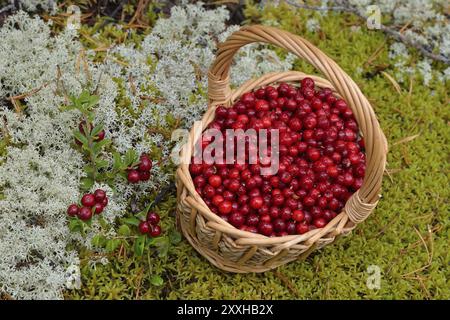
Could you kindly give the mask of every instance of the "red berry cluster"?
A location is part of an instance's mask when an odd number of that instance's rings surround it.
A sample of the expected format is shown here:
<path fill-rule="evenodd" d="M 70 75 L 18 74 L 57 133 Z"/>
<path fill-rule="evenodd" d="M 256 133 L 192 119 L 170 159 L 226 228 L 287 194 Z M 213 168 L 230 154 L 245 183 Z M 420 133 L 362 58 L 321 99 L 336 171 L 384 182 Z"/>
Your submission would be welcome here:
<path fill-rule="evenodd" d="M 218 106 L 215 113 L 215 120 L 208 126 L 222 131 L 225 136 L 225 129 L 279 129 L 279 169 L 276 175 L 260 175 L 260 168 L 266 165 L 261 163 L 249 164 L 247 153 L 245 164 L 208 164 L 204 162 L 200 164 L 191 163 L 189 167 L 196 190 L 211 210 L 239 229 L 270 236 L 282 236 L 290 234 L 303 234 L 310 230 L 323 227 L 341 211 L 347 200 L 362 185 L 365 169 L 364 142 L 358 133 L 359 129 L 352 112 L 345 101 L 335 96 L 329 88 L 316 89 L 314 81 L 310 78 L 304 78 L 298 87 L 282 82 L 277 88 L 269 86 L 246 93 L 230 108 Z M 200 143 L 204 149 L 212 141 L 204 134 Z M 269 145 L 268 154 L 272 151 Z M 223 144 L 227 147 L 225 138 Z"/>
<path fill-rule="evenodd" d="M 89 193 L 82 196 L 81 202 L 82 206 L 81 207 L 76 204 L 72 204 L 68 207 L 67 212 L 69 216 L 73 217 L 77 216 L 81 220 L 85 221 L 90 219 L 94 213 L 97 214 L 101 214 L 108 203 L 108 198 L 105 191 L 100 189 L 96 189 L 94 193 Z"/>
<path fill-rule="evenodd" d="M 79 130 L 82 135 L 86 135 L 85 131 L 86 123 L 85 121 L 81 121 L 78 126 Z M 95 138 L 95 141 L 102 141 L 105 137 L 105 131 L 103 130 L 99 132 Z M 80 146 L 82 145 L 81 141 L 80 141 L 77 139 L 75 139 L 75 143 Z M 89 130 L 90 132 L 93 128 L 93 126 L 90 122 L 89 125 L 87 127 Z"/>
<path fill-rule="evenodd" d="M 147 216 L 145 221 L 141 221 L 138 227 L 141 234 L 147 234 L 152 237 L 157 237 L 161 235 L 162 230 L 160 226 L 158 224 L 160 220 L 160 216 L 156 213 L 151 211 L 147 213 Z"/>
<path fill-rule="evenodd" d="M 140 155 L 140 162 L 136 166 L 136 167 L 128 170 L 127 178 L 128 182 L 133 183 L 137 183 L 140 181 L 148 181 L 150 178 L 150 171 L 152 167 L 152 162 L 148 155 L 144 153 Z"/>

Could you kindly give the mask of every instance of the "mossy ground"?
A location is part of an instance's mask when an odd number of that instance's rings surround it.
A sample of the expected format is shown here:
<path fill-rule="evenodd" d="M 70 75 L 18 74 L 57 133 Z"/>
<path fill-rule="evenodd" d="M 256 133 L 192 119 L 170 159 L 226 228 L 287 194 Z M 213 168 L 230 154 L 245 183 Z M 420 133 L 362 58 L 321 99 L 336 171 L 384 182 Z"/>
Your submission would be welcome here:
<path fill-rule="evenodd" d="M 400 93 L 382 71 L 393 76 L 395 72 L 388 55 L 390 41 L 380 32 L 367 30 L 362 22 L 349 15 L 331 13 L 325 17 L 310 11 L 296 11 L 286 7 L 259 9 L 249 6 L 246 11 L 249 23 L 266 23 L 276 21 L 281 28 L 304 36 L 335 60 L 357 83 L 372 103 L 389 143 L 388 166 L 383 185 L 383 196 L 374 214 L 350 235 L 314 253 L 303 262 L 294 262 L 263 274 L 233 274 L 220 271 L 207 262 L 185 240 L 170 249 L 169 254 L 163 259 L 154 254 L 139 259 L 130 254 L 113 255 L 107 265 L 88 266 L 89 254 L 84 254 L 82 265 L 82 289 L 65 293 L 67 299 L 329 299 L 450 299 L 448 246 L 449 242 L 449 182 L 448 149 L 450 133 L 449 128 L 449 85 L 435 80 L 425 87 L 419 75 L 412 76 L 400 85 Z M 166 229 L 175 227 L 175 200 L 173 194 L 159 207 Z M 370 275 L 366 269 L 371 265 L 379 266 L 381 273 L 381 287 L 376 290 L 369 289 L 365 283 Z M 306 30 L 305 23 L 312 15 L 320 22 L 321 30 L 313 33 Z M 311 74 L 315 71 L 303 61 L 298 61 L 295 68 Z M 150 275 L 159 274 L 165 282 L 161 285 L 151 284 Z M 350 32 L 351 25 L 362 25 L 359 32 Z M 414 54 L 410 63 L 414 67 L 415 59 Z M 109 33 L 114 35 L 113 28 L 108 27 Z"/>

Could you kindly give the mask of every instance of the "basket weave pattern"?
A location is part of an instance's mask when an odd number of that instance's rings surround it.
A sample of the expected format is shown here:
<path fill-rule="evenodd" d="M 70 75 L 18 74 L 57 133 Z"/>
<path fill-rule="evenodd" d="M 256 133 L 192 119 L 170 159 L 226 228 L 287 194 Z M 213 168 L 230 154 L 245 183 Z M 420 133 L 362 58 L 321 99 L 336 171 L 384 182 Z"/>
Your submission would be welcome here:
<path fill-rule="evenodd" d="M 273 238 L 240 230 L 223 220 L 209 209 L 195 189 L 189 170 L 189 162 L 193 153 L 195 143 L 200 137 L 196 130 L 192 129 L 186 143 L 181 150 L 181 164 L 176 173 L 177 197 L 177 216 L 179 225 L 184 235 L 195 249 L 217 267 L 226 271 L 243 273 L 250 272 L 263 272 L 297 259 L 304 259 L 313 251 L 333 242 L 336 238 L 349 232 L 368 217 L 377 204 L 380 194 L 383 173 L 385 168 L 387 148 L 386 140 L 371 106 L 356 84 L 339 66 L 316 47 L 299 36 L 275 28 L 255 25 L 241 28 L 220 45 L 215 60 L 210 69 L 208 87 L 209 107 L 202 119 L 202 128 L 206 128 L 209 123 L 213 121 L 216 107 L 220 105 L 231 106 L 244 93 L 269 84 L 275 86 L 280 82 L 288 82 L 297 83 L 306 76 L 313 79 L 318 87 L 331 88 L 335 95 L 343 98 L 351 108 L 365 141 L 366 163 L 366 172 L 362 187 L 350 197 L 342 211 L 323 228 L 310 231 L 302 235 L 291 235 Z M 239 48 L 247 44 L 256 42 L 272 44 L 285 49 L 306 60 L 324 75 L 326 79 L 294 71 L 267 74 L 257 80 L 250 80 L 236 90 L 231 90 L 229 83 L 229 72 L 233 57 Z"/>

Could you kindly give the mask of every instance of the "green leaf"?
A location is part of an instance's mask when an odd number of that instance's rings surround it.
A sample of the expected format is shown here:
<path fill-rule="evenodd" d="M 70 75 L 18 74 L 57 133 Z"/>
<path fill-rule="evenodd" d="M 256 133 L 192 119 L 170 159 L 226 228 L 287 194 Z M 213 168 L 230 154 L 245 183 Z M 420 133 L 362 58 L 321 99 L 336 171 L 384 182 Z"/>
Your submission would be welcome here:
<path fill-rule="evenodd" d="M 120 239 L 109 239 L 111 240 L 107 240 L 106 244 L 106 248 L 105 248 L 107 252 L 112 252 L 116 250 L 121 243 Z"/>
<path fill-rule="evenodd" d="M 170 244 L 169 239 L 168 237 L 159 237 L 155 238 L 152 238 L 152 240 L 150 242 L 151 245 L 156 247 L 159 257 L 163 257 L 167 256 Z"/>
<path fill-rule="evenodd" d="M 82 178 L 81 179 L 81 189 L 85 191 L 91 189 L 94 184 L 95 181 L 92 178 L 86 177 Z"/>
<path fill-rule="evenodd" d="M 99 124 L 97 125 L 92 129 L 91 134 L 92 137 L 96 137 L 103 129 L 104 128 L 103 124 Z"/>
<path fill-rule="evenodd" d="M 82 146 L 82 150 L 88 154 L 91 154 L 91 150 L 89 146 L 90 145 L 83 144 Z"/>
<path fill-rule="evenodd" d="M 82 143 L 83 145 L 88 146 L 88 141 L 85 135 L 84 135 L 78 130 L 74 130 L 73 133 L 74 137 Z"/>
<path fill-rule="evenodd" d="M 117 192 L 117 191 L 114 179 L 108 179 L 110 180 L 106 180 L 106 184 L 110 187 L 113 193 L 116 194 Z"/>
<path fill-rule="evenodd" d="M 101 159 L 97 159 L 95 163 L 97 168 L 99 169 L 106 168 L 109 166 L 109 162 L 107 160 Z"/>
<path fill-rule="evenodd" d="M 121 225 L 118 230 L 118 234 L 124 236 L 128 236 L 132 233 L 131 232 L 130 228 L 127 225 L 123 224 L 125 225 Z"/>
<path fill-rule="evenodd" d="M 72 106 L 75 108 L 79 108 L 78 107 L 80 103 L 78 100 L 78 98 L 74 96 L 70 96 L 69 98 Z"/>
<path fill-rule="evenodd" d="M 75 218 L 73 219 L 71 219 L 69 223 L 69 230 L 72 232 L 81 232 L 83 229 L 83 224 L 80 219 Z"/>
<path fill-rule="evenodd" d="M 95 168 L 90 165 L 85 165 L 83 168 L 83 169 L 87 174 L 88 176 L 92 176 L 95 170 Z"/>
<path fill-rule="evenodd" d="M 98 103 L 99 99 L 99 96 L 95 95 L 91 95 L 88 90 L 84 90 L 77 99 L 79 103 L 83 104 L 85 108 L 90 108 L 94 106 Z"/>
<path fill-rule="evenodd" d="M 135 217 L 131 217 L 127 218 L 124 218 L 122 221 L 127 224 L 135 226 L 138 226 L 141 221 L 142 220 L 140 220 Z"/>
<path fill-rule="evenodd" d="M 178 231 L 174 230 L 172 230 L 169 234 L 169 239 L 171 244 L 175 245 L 182 241 L 181 240 L 181 235 Z"/>
<path fill-rule="evenodd" d="M 82 222 L 84 225 L 85 226 L 91 227 L 92 225 L 92 220 L 94 219 L 92 219 L 95 214 L 95 208 L 94 206 L 91 210 L 92 214 L 91 218 L 85 221 L 82 221 Z"/>
<path fill-rule="evenodd" d="M 102 228 L 104 229 L 108 229 L 110 226 L 108 222 L 104 219 L 103 215 L 98 215 L 97 218 L 97 220 Z"/>
<path fill-rule="evenodd" d="M 62 112 L 67 111 L 73 110 L 78 108 L 77 107 L 77 106 L 73 104 L 69 104 L 71 105 L 63 105 L 59 107 L 61 108 L 59 108 Z"/>
<path fill-rule="evenodd" d="M 91 243 L 93 246 L 101 248 L 102 247 L 105 245 L 107 239 L 102 235 L 98 234 L 92 238 Z"/>
<path fill-rule="evenodd" d="M 150 209 L 152 206 L 154 202 L 155 201 L 153 201 L 149 203 L 144 210 L 146 213 L 150 211 Z"/>
<path fill-rule="evenodd" d="M 124 163 L 125 161 L 125 166 L 128 167 L 137 161 L 138 157 L 137 152 L 133 149 L 128 149 L 125 155 Z"/>
<path fill-rule="evenodd" d="M 127 177 L 127 172 L 125 171 L 121 171 L 117 173 L 123 178 L 126 179 Z"/>
<path fill-rule="evenodd" d="M 164 284 L 164 280 L 158 275 L 152 275 L 150 279 L 150 283 L 155 286 L 162 286 Z"/>
<path fill-rule="evenodd" d="M 145 220 L 147 216 L 147 213 L 148 211 L 144 209 L 144 210 L 140 212 L 135 215 L 138 219 Z"/>
<path fill-rule="evenodd" d="M 85 90 L 84 90 L 79 94 L 78 98 L 74 98 L 81 103 L 87 103 L 85 102 L 89 99 L 90 95 L 89 91 Z"/>
<path fill-rule="evenodd" d="M 90 112 L 87 110 L 83 113 L 85 114 L 87 118 L 90 123 L 94 122 L 95 118 L 95 114 L 94 112 Z"/>
<path fill-rule="evenodd" d="M 93 95 L 91 95 L 87 104 L 88 107 L 92 107 L 96 105 L 99 101 L 99 96 Z"/>
<path fill-rule="evenodd" d="M 147 237 L 146 235 L 141 235 L 135 240 L 134 247 L 134 253 L 138 256 L 142 256 L 144 252 L 145 246 L 146 241 Z"/>
<path fill-rule="evenodd" d="M 99 142 L 94 142 L 93 145 L 93 150 L 94 154 L 98 154 L 104 146 L 109 145 L 107 144 L 111 143 L 111 140 L 107 139 L 105 139 Z"/>
<path fill-rule="evenodd" d="M 121 169 L 123 164 L 122 161 L 120 154 L 118 152 L 114 152 L 113 155 L 114 162 L 113 163 L 113 169 L 116 170 L 116 171 Z"/>

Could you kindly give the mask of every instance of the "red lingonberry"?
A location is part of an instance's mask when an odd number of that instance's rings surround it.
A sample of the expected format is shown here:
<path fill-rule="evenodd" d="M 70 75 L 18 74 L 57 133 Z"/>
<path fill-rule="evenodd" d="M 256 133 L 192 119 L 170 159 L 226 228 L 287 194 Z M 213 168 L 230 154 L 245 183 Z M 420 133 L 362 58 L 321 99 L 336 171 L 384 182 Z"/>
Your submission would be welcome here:
<path fill-rule="evenodd" d="M 293 219 L 294 220 L 298 222 L 302 222 L 304 220 L 305 216 L 304 212 L 301 210 L 294 210 L 293 213 L 292 217 Z"/>
<path fill-rule="evenodd" d="M 106 193 L 105 191 L 101 189 L 96 189 L 94 193 L 95 201 L 101 203 L 106 197 Z"/>
<path fill-rule="evenodd" d="M 270 236 L 271 235 L 273 231 L 273 227 L 271 223 L 269 222 L 261 222 L 258 227 L 259 232 L 266 236 Z"/>
<path fill-rule="evenodd" d="M 68 208 L 67 210 L 67 214 L 72 217 L 78 216 L 77 215 L 79 211 L 79 208 L 77 204 L 71 204 Z"/>
<path fill-rule="evenodd" d="M 315 227 L 319 228 L 323 228 L 326 225 L 327 221 L 323 218 L 318 218 L 313 221 Z"/>
<path fill-rule="evenodd" d="M 152 167 L 152 163 L 150 159 L 146 157 L 145 158 L 141 158 L 140 162 L 138 167 L 140 171 L 150 171 Z"/>
<path fill-rule="evenodd" d="M 299 234 L 303 234 L 309 231 L 309 229 L 308 224 L 304 223 L 299 223 L 301 224 L 297 224 L 296 228 L 296 232 Z"/>
<path fill-rule="evenodd" d="M 86 207 L 93 207 L 96 201 L 94 195 L 90 193 L 83 195 L 82 199 L 81 200 L 82 205 Z"/>
<path fill-rule="evenodd" d="M 208 179 L 209 184 L 213 187 L 216 188 L 220 186 L 222 184 L 222 180 L 220 176 L 218 175 L 211 175 Z"/>
<path fill-rule="evenodd" d="M 246 219 L 246 224 L 249 226 L 257 226 L 259 222 L 259 215 L 255 214 L 249 214 Z"/>
<path fill-rule="evenodd" d="M 336 213 L 330 210 L 324 210 L 323 215 L 323 217 L 327 222 L 332 220 L 336 215 Z"/>
<path fill-rule="evenodd" d="M 91 219 L 92 215 L 92 209 L 89 207 L 83 206 L 85 207 L 81 207 L 78 212 L 78 216 L 81 220 L 86 221 L 90 219 Z"/>
<path fill-rule="evenodd" d="M 220 205 L 220 203 L 224 201 L 224 199 L 222 195 L 216 195 L 212 198 L 212 202 L 216 207 Z"/>
<path fill-rule="evenodd" d="M 225 200 L 221 202 L 218 207 L 219 212 L 223 215 L 227 215 L 227 214 L 231 213 L 232 209 L 232 203 L 230 202 L 231 201 Z"/>
<path fill-rule="evenodd" d="M 238 212 L 234 212 L 236 213 L 232 213 L 229 218 L 229 222 L 234 226 L 238 228 L 242 226 L 243 225 L 245 221 L 245 216 Z"/>
<path fill-rule="evenodd" d="M 269 103 L 265 100 L 256 100 L 254 108 L 255 108 L 255 111 L 269 111 L 270 107 L 269 108 Z"/>
<path fill-rule="evenodd" d="M 127 178 L 128 182 L 132 183 L 136 183 L 140 181 L 140 179 L 139 172 L 137 170 L 131 169 L 133 170 L 129 170 L 128 173 Z"/>
<path fill-rule="evenodd" d="M 202 173 L 203 168 L 202 164 L 198 164 L 192 163 L 189 166 L 189 170 L 192 175 L 198 175 Z"/>
<path fill-rule="evenodd" d="M 105 131 L 103 130 L 101 130 L 97 135 L 95 139 L 95 141 L 102 141 L 105 137 Z"/>
<path fill-rule="evenodd" d="M 296 226 L 295 222 L 291 221 L 290 221 L 286 223 L 286 230 L 287 234 L 291 235 L 296 233 Z"/>
<path fill-rule="evenodd" d="M 252 92 L 248 92 L 243 94 L 240 100 L 247 108 L 252 108 L 254 105 L 256 101 L 254 94 Z"/>
<path fill-rule="evenodd" d="M 280 232 L 285 231 L 286 227 L 286 223 L 285 222 L 283 219 L 275 219 L 273 223 L 273 228 L 275 232 Z"/>
<path fill-rule="evenodd" d="M 152 237 L 157 237 L 161 235 L 162 231 L 161 227 L 158 225 L 154 226 L 150 226 L 149 236 L 150 235 Z"/>
<path fill-rule="evenodd" d="M 227 108 L 226 108 L 223 106 L 218 106 L 215 111 L 216 118 L 222 119 L 220 118 L 226 118 L 227 114 Z"/>
<path fill-rule="evenodd" d="M 252 197 L 250 200 L 250 207 L 254 209 L 260 209 L 263 205 L 263 198 L 259 196 L 255 196 L 257 197 Z"/>
<path fill-rule="evenodd" d="M 139 171 L 139 180 L 142 181 L 147 181 L 149 180 L 151 175 L 149 171 Z"/>
<path fill-rule="evenodd" d="M 95 203 L 93 207 L 94 207 L 95 210 L 94 211 L 95 214 L 99 214 L 103 212 L 104 208 L 104 206 L 100 203 L 96 202 L 98 203 Z"/>
<path fill-rule="evenodd" d="M 315 84 L 313 80 L 314 79 L 308 78 L 310 77 L 305 77 L 305 78 L 301 80 L 301 87 L 304 88 L 314 88 Z"/>
<path fill-rule="evenodd" d="M 281 212 L 280 218 L 286 221 L 290 220 L 291 218 L 292 220 L 292 210 L 288 207 L 283 207 L 280 212 Z"/>
<path fill-rule="evenodd" d="M 158 224 L 160 220 L 160 216 L 155 212 L 150 211 L 147 213 L 146 220 L 147 222 L 152 225 L 156 225 Z"/>

